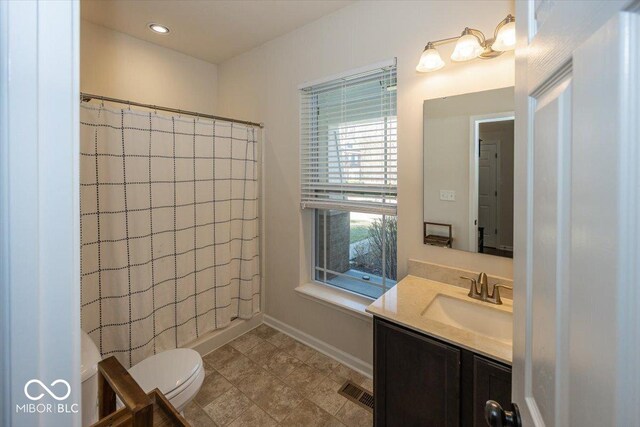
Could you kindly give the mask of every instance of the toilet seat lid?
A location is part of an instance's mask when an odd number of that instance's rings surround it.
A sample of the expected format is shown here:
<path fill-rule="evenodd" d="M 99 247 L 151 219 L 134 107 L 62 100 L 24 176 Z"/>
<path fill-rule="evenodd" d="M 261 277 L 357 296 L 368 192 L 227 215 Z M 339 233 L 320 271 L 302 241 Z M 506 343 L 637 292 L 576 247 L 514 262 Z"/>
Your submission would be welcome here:
<path fill-rule="evenodd" d="M 180 348 L 165 351 L 152 356 L 140 362 L 129 369 L 129 373 L 145 392 L 149 392 L 157 387 L 165 396 L 194 379 L 202 366 L 202 359 L 198 352 L 191 349 Z"/>

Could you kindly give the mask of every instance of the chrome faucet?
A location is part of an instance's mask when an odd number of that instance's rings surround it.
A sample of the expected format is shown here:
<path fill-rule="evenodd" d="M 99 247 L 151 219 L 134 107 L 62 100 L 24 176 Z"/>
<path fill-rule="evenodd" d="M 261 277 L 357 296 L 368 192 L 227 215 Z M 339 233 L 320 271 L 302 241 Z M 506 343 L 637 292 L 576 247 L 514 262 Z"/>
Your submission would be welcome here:
<path fill-rule="evenodd" d="M 478 280 L 464 276 L 460 276 L 460 278 L 471 281 L 470 289 L 468 295 L 471 298 L 480 300 L 480 301 L 492 303 L 498 305 L 503 304 L 500 295 L 500 288 L 509 289 L 513 289 L 512 287 L 501 284 L 495 284 L 490 295 L 488 291 L 488 278 L 485 272 L 481 272 L 478 276 Z M 480 283 L 480 290 L 478 290 L 477 284 Z"/>

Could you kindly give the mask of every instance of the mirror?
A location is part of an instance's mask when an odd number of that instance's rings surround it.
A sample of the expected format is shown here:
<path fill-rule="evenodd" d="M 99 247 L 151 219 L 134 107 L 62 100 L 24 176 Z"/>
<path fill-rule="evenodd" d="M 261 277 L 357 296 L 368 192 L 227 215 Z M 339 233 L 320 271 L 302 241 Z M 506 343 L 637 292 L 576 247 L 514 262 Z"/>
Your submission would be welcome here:
<path fill-rule="evenodd" d="M 423 232 L 425 244 L 513 258 L 513 184 L 514 146 L 514 88 L 510 87 L 424 101 L 423 111 L 424 139 L 424 185 L 424 221 Z"/>

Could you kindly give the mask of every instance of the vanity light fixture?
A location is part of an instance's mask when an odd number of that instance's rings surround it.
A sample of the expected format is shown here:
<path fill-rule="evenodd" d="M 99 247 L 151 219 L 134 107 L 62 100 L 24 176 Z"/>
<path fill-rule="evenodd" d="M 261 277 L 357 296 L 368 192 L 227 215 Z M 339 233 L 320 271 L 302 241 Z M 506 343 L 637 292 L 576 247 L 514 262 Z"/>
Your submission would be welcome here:
<path fill-rule="evenodd" d="M 150 23 L 149 25 L 148 23 L 148 28 L 154 32 L 160 34 L 166 34 L 170 32 L 169 28 L 163 25 L 156 23 Z"/>
<path fill-rule="evenodd" d="M 482 33 L 478 31 L 476 35 L 476 30 L 472 30 L 467 27 L 457 41 L 454 51 L 451 56 L 451 60 L 458 62 L 466 61 L 474 59 L 482 54 L 484 50 L 483 46 L 481 44 L 481 37 L 482 39 L 482 43 L 485 43 L 484 37 Z"/>
<path fill-rule="evenodd" d="M 456 42 L 456 45 L 450 59 L 457 62 L 468 61 L 476 58 L 487 59 L 495 58 L 504 52 L 515 48 L 516 41 L 515 28 L 515 19 L 510 13 L 506 18 L 501 21 L 496 27 L 493 38 L 487 39 L 481 31 L 472 28 L 466 27 L 463 31 L 460 36 L 433 41 L 427 43 L 416 68 L 417 72 L 429 72 L 441 69 L 445 64 L 436 48 L 437 45 Z"/>
<path fill-rule="evenodd" d="M 445 65 L 433 43 L 429 42 L 425 48 L 421 56 L 419 63 L 415 69 L 420 72 L 424 72 L 435 71 L 441 68 Z"/>
<path fill-rule="evenodd" d="M 515 19 L 512 15 L 508 15 L 497 27 L 495 33 L 495 40 L 491 47 L 495 51 L 499 51 L 501 52 L 515 49 L 516 39 Z"/>

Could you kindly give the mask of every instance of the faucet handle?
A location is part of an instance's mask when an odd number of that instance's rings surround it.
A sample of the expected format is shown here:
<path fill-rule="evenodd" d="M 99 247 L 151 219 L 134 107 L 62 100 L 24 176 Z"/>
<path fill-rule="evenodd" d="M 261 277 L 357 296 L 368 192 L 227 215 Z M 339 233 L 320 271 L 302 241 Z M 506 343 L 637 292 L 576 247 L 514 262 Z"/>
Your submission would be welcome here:
<path fill-rule="evenodd" d="M 498 305 L 502 304 L 501 296 L 500 295 L 500 288 L 506 289 L 513 290 L 513 286 L 509 286 L 502 284 L 498 283 L 493 286 L 493 290 L 491 296 L 490 294 L 490 298 L 494 300 L 495 304 L 499 304 Z"/>
<path fill-rule="evenodd" d="M 470 289 L 468 295 L 470 297 L 474 297 L 478 295 L 477 286 L 477 280 L 474 278 L 472 278 L 464 276 L 458 276 L 462 279 L 468 280 L 471 282 Z"/>

